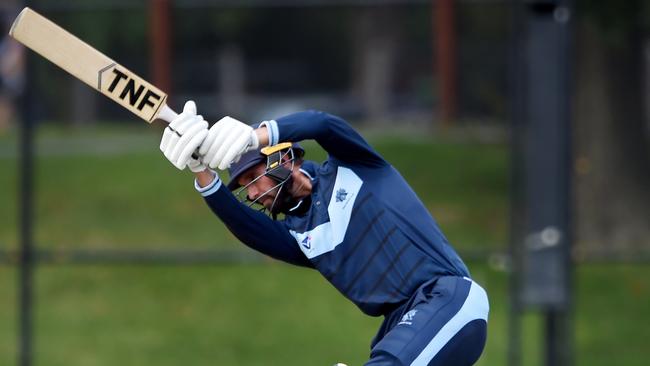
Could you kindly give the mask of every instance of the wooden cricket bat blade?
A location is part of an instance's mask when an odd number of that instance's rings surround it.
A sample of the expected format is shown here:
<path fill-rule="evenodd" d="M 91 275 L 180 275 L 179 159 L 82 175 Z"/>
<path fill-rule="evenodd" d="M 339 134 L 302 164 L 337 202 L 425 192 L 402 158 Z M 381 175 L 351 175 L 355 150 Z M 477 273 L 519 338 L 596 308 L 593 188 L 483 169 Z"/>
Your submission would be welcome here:
<path fill-rule="evenodd" d="M 59 26 L 26 6 L 16 18 L 8 34 L 21 43 L 132 112 L 149 123 L 158 118 L 170 122 L 178 115 L 166 105 L 167 95 L 162 91 Z"/>

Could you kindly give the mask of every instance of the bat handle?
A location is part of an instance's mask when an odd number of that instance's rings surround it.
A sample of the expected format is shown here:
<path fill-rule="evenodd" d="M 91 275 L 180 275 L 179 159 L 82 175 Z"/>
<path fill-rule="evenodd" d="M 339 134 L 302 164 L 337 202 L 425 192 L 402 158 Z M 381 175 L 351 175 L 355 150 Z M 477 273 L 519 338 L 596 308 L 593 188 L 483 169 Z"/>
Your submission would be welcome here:
<path fill-rule="evenodd" d="M 157 117 L 158 118 L 165 121 L 165 122 L 170 123 L 177 117 L 178 117 L 178 114 L 171 109 L 170 107 L 165 104 L 161 107 L 161 109 Z"/>

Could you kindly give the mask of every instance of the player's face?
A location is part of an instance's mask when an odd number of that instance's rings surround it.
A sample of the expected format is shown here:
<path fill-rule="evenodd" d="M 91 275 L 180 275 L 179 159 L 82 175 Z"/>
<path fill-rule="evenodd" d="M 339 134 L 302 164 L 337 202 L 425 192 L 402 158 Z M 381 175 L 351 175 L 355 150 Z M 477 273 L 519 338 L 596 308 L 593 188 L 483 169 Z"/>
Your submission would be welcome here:
<path fill-rule="evenodd" d="M 266 208 L 270 210 L 277 194 L 277 182 L 265 175 L 266 167 L 264 163 L 260 163 L 247 171 L 239 177 L 238 184 L 243 187 L 248 185 L 247 189 L 247 198 L 250 202 L 257 200 Z"/>

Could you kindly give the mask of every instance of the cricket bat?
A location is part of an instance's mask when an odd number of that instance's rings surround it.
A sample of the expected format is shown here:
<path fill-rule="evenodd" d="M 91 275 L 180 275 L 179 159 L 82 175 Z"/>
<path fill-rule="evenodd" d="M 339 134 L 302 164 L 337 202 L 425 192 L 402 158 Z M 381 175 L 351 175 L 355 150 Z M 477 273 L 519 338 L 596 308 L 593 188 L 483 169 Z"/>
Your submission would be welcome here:
<path fill-rule="evenodd" d="M 132 112 L 149 123 L 158 118 L 169 123 L 178 115 L 166 105 L 168 95 L 132 72 L 46 18 L 26 6 L 16 18 L 8 34 L 21 43 Z"/>

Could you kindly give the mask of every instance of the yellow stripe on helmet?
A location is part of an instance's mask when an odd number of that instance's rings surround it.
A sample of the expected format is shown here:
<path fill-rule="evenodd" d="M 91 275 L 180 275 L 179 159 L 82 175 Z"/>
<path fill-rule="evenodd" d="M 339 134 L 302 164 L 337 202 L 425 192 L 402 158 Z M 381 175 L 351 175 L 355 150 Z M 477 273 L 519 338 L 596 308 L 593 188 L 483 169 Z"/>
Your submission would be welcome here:
<path fill-rule="evenodd" d="M 292 147 L 292 143 L 290 142 L 283 142 L 285 143 L 281 143 L 271 146 L 267 146 L 261 149 L 260 152 L 265 155 L 268 156 L 276 152 Z"/>

